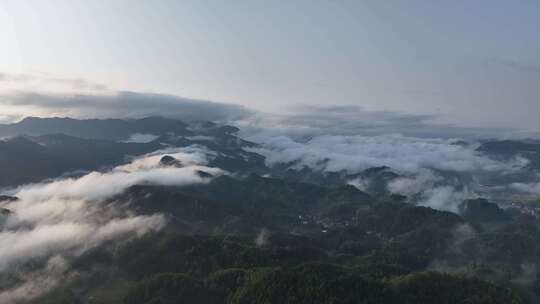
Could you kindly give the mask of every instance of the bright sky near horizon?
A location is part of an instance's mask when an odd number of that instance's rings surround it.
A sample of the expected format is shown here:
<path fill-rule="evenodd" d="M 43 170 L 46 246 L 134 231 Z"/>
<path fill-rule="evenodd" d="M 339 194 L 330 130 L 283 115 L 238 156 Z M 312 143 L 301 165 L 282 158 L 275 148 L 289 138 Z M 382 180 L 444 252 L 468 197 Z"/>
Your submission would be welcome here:
<path fill-rule="evenodd" d="M 414 114 L 439 114 L 441 121 L 465 126 L 540 129 L 540 17 L 540 2 L 535 0 L 504 1 L 500 0 L 456 1 L 406 0 L 385 1 L 311 0 L 283 1 L 170 0 L 152 1 L 128 0 L 49 0 L 0 0 L 0 93 L 9 90 L 49 90 L 61 83 L 92 91 L 123 90 L 162 93 L 238 104 L 267 111 L 277 111 L 289 105 L 355 105 L 370 110 L 383 110 Z M 28 81 L 29 75 L 50 80 L 40 82 Z"/>

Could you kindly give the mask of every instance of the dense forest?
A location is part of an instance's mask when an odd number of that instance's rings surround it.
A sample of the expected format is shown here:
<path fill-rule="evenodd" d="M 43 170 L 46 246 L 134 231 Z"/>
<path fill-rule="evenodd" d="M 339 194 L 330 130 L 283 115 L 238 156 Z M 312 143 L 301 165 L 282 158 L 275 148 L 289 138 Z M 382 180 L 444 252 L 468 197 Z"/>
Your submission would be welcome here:
<path fill-rule="evenodd" d="M 26 134 L 8 138 L 0 142 L 0 161 L 6 166 L 0 181 L 6 186 L 0 199 L 0 237 L 4 245 L 14 236 L 19 237 L 17 245 L 4 247 L 5 262 L 0 262 L 0 298 L 9 303 L 114 303 L 137 304 L 202 303 L 531 303 L 540 301 L 540 278 L 536 270 L 540 263 L 540 220 L 533 212 L 534 200 L 525 205 L 503 205 L 481 197 L 460 199 L 451 211 L 419 204 L 422 193 L 403 194 L 392 191 L 391 182 L 409 177 L 387 166 L 372 167 L 356 172 L 322 172 L 306 166 L 295 170 L 295 163 L 271 165 L 255 150 L 261 146 L 237 137 L 238 128 L 207 123 L 189 127 L 166 120 L 153 129 L 146 125 L 159 119 L 136 122 L 73 121 L 29 119 L 19 125 Z M 488 142 L 473 153 L 488 154 L 493 161 L 511 157 L 510 142 Z M 159 133 L 148 142 L 127 142 L 119 139 L 135 131 Z M 448 181 L 471 182 L 470 176 L 439 170 L 437 183 Z M 504 178 L 527 178 L 536 171 L 532 161 L 520 174 Z M 112 123 L 118 132 L 99 136 Z M 48 135 L 48 128 L 55 132 L 64 128 L 70 132 Z M 63 226 L 78 232 L 65 237 Z M 10 132 L 18 126 L 0 127 L 1 132 Z M 349 181 L 370 180 L 365 187 Z M 536 144 L 529 143 L 525 149 L 536 149 Z M 31 159 L 32 169 L 22 170 Z"/>

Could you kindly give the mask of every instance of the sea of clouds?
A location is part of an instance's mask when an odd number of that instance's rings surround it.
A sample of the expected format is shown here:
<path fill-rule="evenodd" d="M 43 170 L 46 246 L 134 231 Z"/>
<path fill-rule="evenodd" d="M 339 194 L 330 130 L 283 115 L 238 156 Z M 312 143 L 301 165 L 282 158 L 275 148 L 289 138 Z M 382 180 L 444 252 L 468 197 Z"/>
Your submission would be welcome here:
<path fill-rule="evenodd" d="M 530 161 L 521 157 L 503 161 L 494 159 L 476 150 L 477 146 L 474 142 L 468 143 L 455 139 L 413 137 L 396 134 L 366 135 L 315 135 L 307 137 L 296 137 L 285 132 L 280 133 L 263 131 L 259 133 L 247 134 L 247 138 L 258 143 L 259 146 L 247 150 L 266 156 L 266 163 L 269 167 L 280 165 L 292 170 L 302 170 L 306 168 L 321 174 L 346 172 L 352 176 L 370 168 L 385 166 L 400 176 L 388 182 L 387 187 L 389 192 L 415 198 L 410 202 L 420 205 L 457 213 L 459 204 L 464 200 L 486 195 L 478 190 L 484 178 L 492 175 L 505 176 L 523 170 Z M 363 191 L 367 190 L 372 180 L 358 177 L 347 182 Z M 516 185 L 514 187 L 534 189 L 534 185 Z"/>

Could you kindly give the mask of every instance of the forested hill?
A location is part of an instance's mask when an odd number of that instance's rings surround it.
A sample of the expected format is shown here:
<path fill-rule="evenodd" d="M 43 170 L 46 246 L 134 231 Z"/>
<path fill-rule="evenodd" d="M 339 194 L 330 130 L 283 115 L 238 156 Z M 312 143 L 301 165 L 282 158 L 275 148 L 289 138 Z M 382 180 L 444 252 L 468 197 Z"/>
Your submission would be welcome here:
<path fill-rule="evenodd" d="M 0 303 L 98 303 L 102 304 L 245 303 L 536 303 L 540 300 L 540 278 L 535 271 L 540 264 L 540 223 L 534 199 L 512 193 L 536 177 L 535 155 L 530 145 L 484 142 L 479 145 L 431 142 L 411 145 L 406 140 L 403 151 L 427 149 L 431 157 L 453 153 L 449 162 L 419 169 L 393 161 L 386 153 L 379 155 L 384 162 L 365 159 L 368 165 L 341 169 L 338 157 L 355 163 L 357 156 L 336 154 L 318 158 L 322 148 L 316 140 L 292 142 L 282 137 L 268 141 L 249 141 L 241 137 L 239 128 L 206 122 L 190 123 L 155 117 L 136 120 L 90 120 L 28 118 L 16 124 L 0 126 L 0 133 L 7 136 L 0 143 Z M 473 171 L 460 170 L 471 159 L 486 165 Z M 528 158 L 521 167 L 505 166 L 517 157 Z M 508 197 L 528 198 L 516 203 Z"/>

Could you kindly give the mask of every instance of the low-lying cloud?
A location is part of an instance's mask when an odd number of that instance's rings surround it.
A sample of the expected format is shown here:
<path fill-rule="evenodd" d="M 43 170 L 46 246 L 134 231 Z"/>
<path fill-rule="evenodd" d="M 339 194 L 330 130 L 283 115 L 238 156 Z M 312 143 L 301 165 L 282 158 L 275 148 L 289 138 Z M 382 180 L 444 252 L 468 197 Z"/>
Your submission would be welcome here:
<path fill-rule="evenodd" d="M 286 136 L 279 136 L 259 139 L 260 147 L 252 150 L 265 156 L 267 164 L 271 166 L 277 164 L 291 164 L 292 169 L 301 169 L 305 167 L 324 172 L 334 172 L 345 171 L 349 173 L 357 173 L 368 168 L 380 166 L 387 166 L 395 170 L 408 173 L 416 173 L 423 169 L 434 169 L 446 171 L 466 172 L 479 171 L 490 172 L 512 170 L 524 165 L 518 161 L 514 163 L 505 163 L 493 160 L 480 154 L 472 148 L 454 144 L 451 140 L 415 138 L 396 135 L 360 136 L 362 135 L 348 136 L 321 135 L 304 142 L 296 141 Z"/>
<path fill-rule="evenodd" d="M 127 139 L 122 142 L 129 143 L 147 143 L 151 142 L 155 140 L 160 137 L 157 135 L 151 134 L 135 133 L 133 134 L 131 134 L 128 139 Z"/>
<path fill-rule="evenodd" d="M 37 297 L 40 293 L 49 290 L 47 286 L 56 284 L 67 271 L 58 272 L 56 268 L 50 269 L 51 258 L 56 257 L 66 261 L 108 241 L 123 239 L 128 236 L 136 236 L 160 229 L 166 224 L 163 215 L 135 215 L 124 208 L 126 202 L 106 202 L 107 199 L 124 191 L 129 187 L 138 184 L 172 185 L 176 186 L 208 182 L 210 178 L 201 176 L 197 171 L 202 170 L 216 176 L 224 173 L 219 169 L 205 166 L 211 153 L 199 147 L 175 148 L 158 151 L 135 159 L 128 164 L 117 167 L 107 172 L 92 172 L 77 178 L 65 178 L 41 183 L 25 185 L 8 192 L 20 199 L 4 203 L 0 206 L 12 212 L 2 226 L 0 232 L 0 272 L 10 271 L 31 260 L 50 260 L 43 269 L 35 271 L 40 275 L 31 275 L 24 273 L 19 279 L 23 282 L 12 288 L 0 292 L 0 303 L 7 303 L 30 297 Z M 159 161 L 164 154 L 170 155 L 180 160 L 182 166 L 164 166 Z M 24 291 L 29 289 L 34 290 L 30 294 Z M 43 285 L 43 281 L 51 283 Z"/>
<path fill-rule="evenodd" d="M 249 137 L 260 145 L 247 150 L 258 153 L 266 157 L 266 164 L 271 167 L 278 165 L 293 170 L 301 171 L 306 168 L 319 173 L 346 173 L 350 175 L 359 174 L 370 168 L 386 166 L 399 176 L 386 181 L 388 192 L 406 196 L 411 203 L 436 209 L 458 213 L 460 204 L 467 199 L 476 198 L 485 194 L 477 190 L 482 181 L 486 180 L 491 176 L 509 176 L 524 169 L 528 163 L 527 159 L 520 157 L 506 161 L 494 159 L 483 153 L 476 150 L 477 145 L 473 142 L 465 143 L 455 139 L 429 138 L 410 137 L 396 134 L 374 135 L 323 135 L 295 139 L 290 136 L 282 134 L 259 133 Z M 372 181 L 369 176 L 358 176 L 347 182 L 364 191 L 370 191 Z M 532 192 L 535 187 L 521 185 L 530 188 Z"/>
<path fill-rule="evenodd" d="M 520 192 L 527 193 L 527 194 L 540 195 L 540 183 L 533 182 L 535 183 L 513 183 L 509 186 L 512 190 L 516 190 Z"/>
<path fill-rule="evenodd" d="M 461 203 L 465 200 L 477 197 L 476 196 L 475 193 L 466 188 L 459 190 L 451 186 L 445 185 L 447 186 L 442 186 L 431 188 L 421 192 L 421 199 L 417 203 L 418 205 L 423 206 L 429 207 L 437 210 L 450 211 L 450 212 L 459 213 L 459 207 Z"/>
<path fill-rule="evenodd" d="M 393 193 L 409 196 L 422 192 L 426 190 L 434 187 L 436 183 L 441 181 L 444 179 L 441 177 L 436 175 L 433 171 L 426 169 L 421 169 L 417 174 L 410 176 L 405 176 L 397 178 L 389 182 L 387 186 L 388 190 Z"/>
<path fill-rule="evenodd" d="M 66 260 L 60 256 L 53 256 L 48 260 L 44 269 L 31 272 L 25 274 L 26 280 L 22 283 L 13 288 L 4 291 L 0 293 L 0 303 L 19 303 L 22 301 L 34 300 L 46 292 L 52 290 L 60 284 L 61 282 L 69 280 L 74 275 L 69 272 L 69 266 Z"/>
<path fill-rule="evenodd" d="M 444 177 L 429 169 L 422 169 L 416 173 L 411 175 L 401 176 L 392 180 L 386 185 L 389 192 L 406 196 L 410 202 L 417 205 L 429 207 L 434 209 L 459 213 L 459 206 L 464 200 L 478 197 L 478 194 L 472 190 L 477 185 L 472 181 L 464 182 L 458 178 Z"/>

